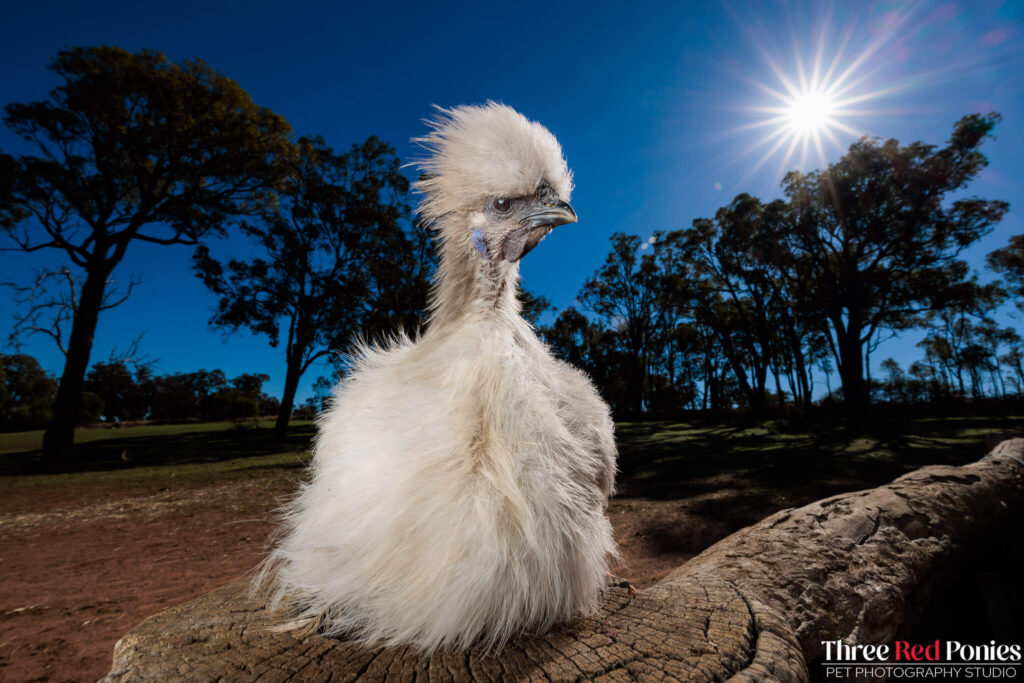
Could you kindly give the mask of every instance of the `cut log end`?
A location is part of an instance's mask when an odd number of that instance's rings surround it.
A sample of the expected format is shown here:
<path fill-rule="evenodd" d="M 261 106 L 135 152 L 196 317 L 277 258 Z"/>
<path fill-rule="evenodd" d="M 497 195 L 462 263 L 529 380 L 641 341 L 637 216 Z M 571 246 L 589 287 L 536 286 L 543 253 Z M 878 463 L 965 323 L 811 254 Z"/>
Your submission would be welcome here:
<path fill-rule="evenodd" d="M 428 657 L 408 648 L 367 648 L 337 639 L 314 636 L 299 637 L 273 629 L 278 620 L 259 602 L 249 600 L 246 581 L 229 584 L 199 599 L 150 618 L 117 642 L 114 666 L 106 681 L 136 680 L 287 679 L 315 680 L 333 675 L 352 680 L 364 677 L 370 680 L 441 674 L 444 680 L 592 680 L 606 676 L 630 679 L 647 674 L 682 680 L 720 680 L 739 674 L 762 681 L 766 672 L 787 672 L 791 681 L 807 676 L 796 641 L 781 615 L 743 595 L 735 586 L 723 581 L 681 579 L 663 583 L 630 597 L 628 587 L 610 586 L 598 615 L 565 624 L 541 638 L 525 638 L 513 641 L 499 653 L 440 651 Z"/>

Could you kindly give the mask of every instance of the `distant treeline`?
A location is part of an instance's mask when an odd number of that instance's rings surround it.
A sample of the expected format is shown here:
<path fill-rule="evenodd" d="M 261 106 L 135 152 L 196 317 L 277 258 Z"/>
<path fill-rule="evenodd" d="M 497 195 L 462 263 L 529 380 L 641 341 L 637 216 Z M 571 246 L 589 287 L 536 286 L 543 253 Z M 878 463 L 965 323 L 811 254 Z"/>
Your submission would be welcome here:
<path fill-rule="evenodd" d="M 958 120 L 945 147 L 862 138 L 837 162 L 812 173 L 790 172 L 781 183 L 785 197 L 767 203 L 743 193 L 710 218 L 696 218 L 689 229 L 657 232 L 647 240 L 628 234 L 613 235 L 611 254 L 578 294 L 579 310 L 570 307 L 540 331 L 559 355 L 589 372 L 618 415 L 672 415 L 688 409 L 721 411 L 740 407 L 760 416 L 773 408 L 811 409 L 816 397 L 842 404 L 842 414 L 859 421 L 874 400 L 915 403 L 1020 397 L 1024 383 L 1021 336 L 1014 328 L 997 325 L 996 312 L 1009 300 L 1024 310 L 1024 236 L 1013 236 L 1009 245 L 989 254 L 987 263 L 1004 281 L 981 282 L 959 254 L 990 232 L 1010 208 L 1006 202 L 969 197 L 954 199 L 988 162 L 979 149 L 1001 117 L 973 114 Z M 924 329 L 923 358 L 903 370 L 892 358 L 882 362 L 884 377 L 871 376 L 872 359 L 881 343 L 901 333 Z M 829 378 L 833 371 L 840 377 L 836 388 Z"/>
<path fill-rule="evenodd" d="M 558 313 L 553 323 L 540 326 L 538 331 L 560 357 L 588 372 L 619 417 L 676 417 L 691 411 L 721 413 L 739 410 L 791 415 L 822 408 L 839 416 L 847 414 L 841 382 L 835 380 L 835 344 L 814 318 L 801 315 L 808 302 L 785 296 L 784 289 L 767 297 L 760 326 L 748 326 L 739 320 L 754 313 L 755 305 L 747 296 L 696 300 L 676 299 L 679 273 L 665 254 L 676 250 L 685 233 L 660 234 L 651 243 L 629 235 L 616 235 L 606 266 L 591 279 L 579 294 L 581 305 L 604 313 L 587 315 L 573 306 Z M 869 404 L 898 404 L 946 413 L 972 405 L 1020 407 L 1024 392 L 1024 342 L 1014 326 L 1000 326 L 992 316 L 1009 294 L 998 283 L 982 286 L 971 283 L 947 306 L 912 317 L 901 330 L 922 329 L 921 357 L 904 367 L 889 357 L 876 366 L 870 354 L 894 331 L 877 332 L 865 346 L 864 384 Z M 691 270 L 685 284 L 690 295 L 715 296 L 714 279 L 702 279 Z M 732 292 L 749 291 L 737 282 Z M 882 370 L 871 375 L 871 365 Z"/>
<path fill-rule="evenodd" d="M 278 399 L 262 392 L 263 383 L 270 378 L 264 374 L 243 374 L 231 379 L 221 370 L 155 375 L 144 365 L 133 367 L 129 361 L 115 360 L 93 364 L 87 376 L 79 414 L 79 425 L 114 424 L 145 420 L 175 422 L 232 420 L 240 424 L 250 423 L 260 416 L 276 416 L 280 406 Z M 52 417 L 52 409 L 58 386 L 56 380 L 45 373 L 33 357 L 22 354 L 0 355 L 0 431 L 19 431 L 45 428 Z M 308 404 L 298 410 L 305 417 L 312 417 L 312 408 Z"/>

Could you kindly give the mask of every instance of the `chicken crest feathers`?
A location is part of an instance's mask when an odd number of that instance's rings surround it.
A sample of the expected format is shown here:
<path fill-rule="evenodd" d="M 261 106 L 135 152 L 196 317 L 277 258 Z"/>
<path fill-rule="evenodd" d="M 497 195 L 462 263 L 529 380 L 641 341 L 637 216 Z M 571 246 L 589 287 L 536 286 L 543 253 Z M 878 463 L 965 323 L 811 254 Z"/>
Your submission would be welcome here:
<path fill-rule="evenodd" d="M 483 105 L 461 106 L 449 109 L 437 107 L 437 115 L 426 122 L 432 130 L 425 136 L 412 139 L 428 152 L 428 156 L 412 162 L 425 175 L 412 186 L 425 195 L 418 210 L 426 219 L 432 220 L 472 205 L 487 197 L 512 197 L 529 195 L 536 191 L 542 182 L 547 182 L 564 201 L 568 201 L 573 187 L 572 177 L 559 143 L 549 130 L 505 105 L 490 101 Z"/>

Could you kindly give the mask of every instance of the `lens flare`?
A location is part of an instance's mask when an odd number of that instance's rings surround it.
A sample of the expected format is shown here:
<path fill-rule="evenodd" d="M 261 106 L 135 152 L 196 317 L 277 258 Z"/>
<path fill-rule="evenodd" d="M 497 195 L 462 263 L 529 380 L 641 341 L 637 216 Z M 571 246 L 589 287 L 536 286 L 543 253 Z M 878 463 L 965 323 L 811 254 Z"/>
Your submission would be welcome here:
<path fill-rule="evenodd" d="M 854 126 L 854 119 L 890 115 L 894 112 L 869 108 L 876 101 L 906 92 L 907 82 L 885 82 L 882 75 L 890 54 L 903 40 L 902 36 L 916 8 L 890 12 L 867 32 L 856 16 L 835 17 L 832 4 L 825 3 L 826 12 L 790 32 L 792 42 L 782 42 L 772 49 L 764 41 L 778 35 L 755 17 L 733 15 L 736 23 L 766 69 L 763 75 L 739 72 L 739 77 L 761 93 L 762 103 L 740 108 L 757 115 L 757 120 L 734 129 L 735 133 L 754 131 L 761 132 L 741 156 L 758 155 L 757 161 L 747 168 L 743 181 L 747 180 L 771 158 L 780 158 L 779 173 L 790 170 L 797 165 L 806 169 L 811 154 L 820 166 L 827 165 L 826 150 L 841 152 L 852 140 L 868 134 Z M 806 45 L 797 40 L 797 36 L 811 37 Z"/>

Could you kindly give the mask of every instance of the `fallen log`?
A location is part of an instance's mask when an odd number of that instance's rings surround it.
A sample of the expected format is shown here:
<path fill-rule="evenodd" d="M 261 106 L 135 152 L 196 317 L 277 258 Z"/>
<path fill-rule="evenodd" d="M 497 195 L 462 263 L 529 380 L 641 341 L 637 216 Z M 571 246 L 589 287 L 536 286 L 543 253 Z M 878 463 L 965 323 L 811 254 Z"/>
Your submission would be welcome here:
<path fill-rule="evenodd" d="M 610 585 L 598 615 L 558 627 L 544 637 L 516 639 L 497 656 L 474 652 L 441 651 L 428 658 L 409 648 L 365 648 L 339 639 L 274 632 L 271 627 L 279 621 L 261 602 L 249 599 L 245 582 L 233 583 L 200 598 L 147 619 L 117 642 L 108 681 L 147 680 L 414 680 L 624 680 L 647 678 L 687 681 L 806 681 L 827 640 L 842 640 L 850 644 L 888 643 L 911 628 L 933 596 L 954 578 L 970 554 L 999 541 L 998 532 L 1019 525 L 1024 516 L 1024 438 L 1001 442 L 986 459 L 960 467 L 940 466 L 922 468 L 879 488 L 834 496 L 797 509 L 784 510 L 715 544 L 655 585 L 630 597 L 628 584 Z"/>

